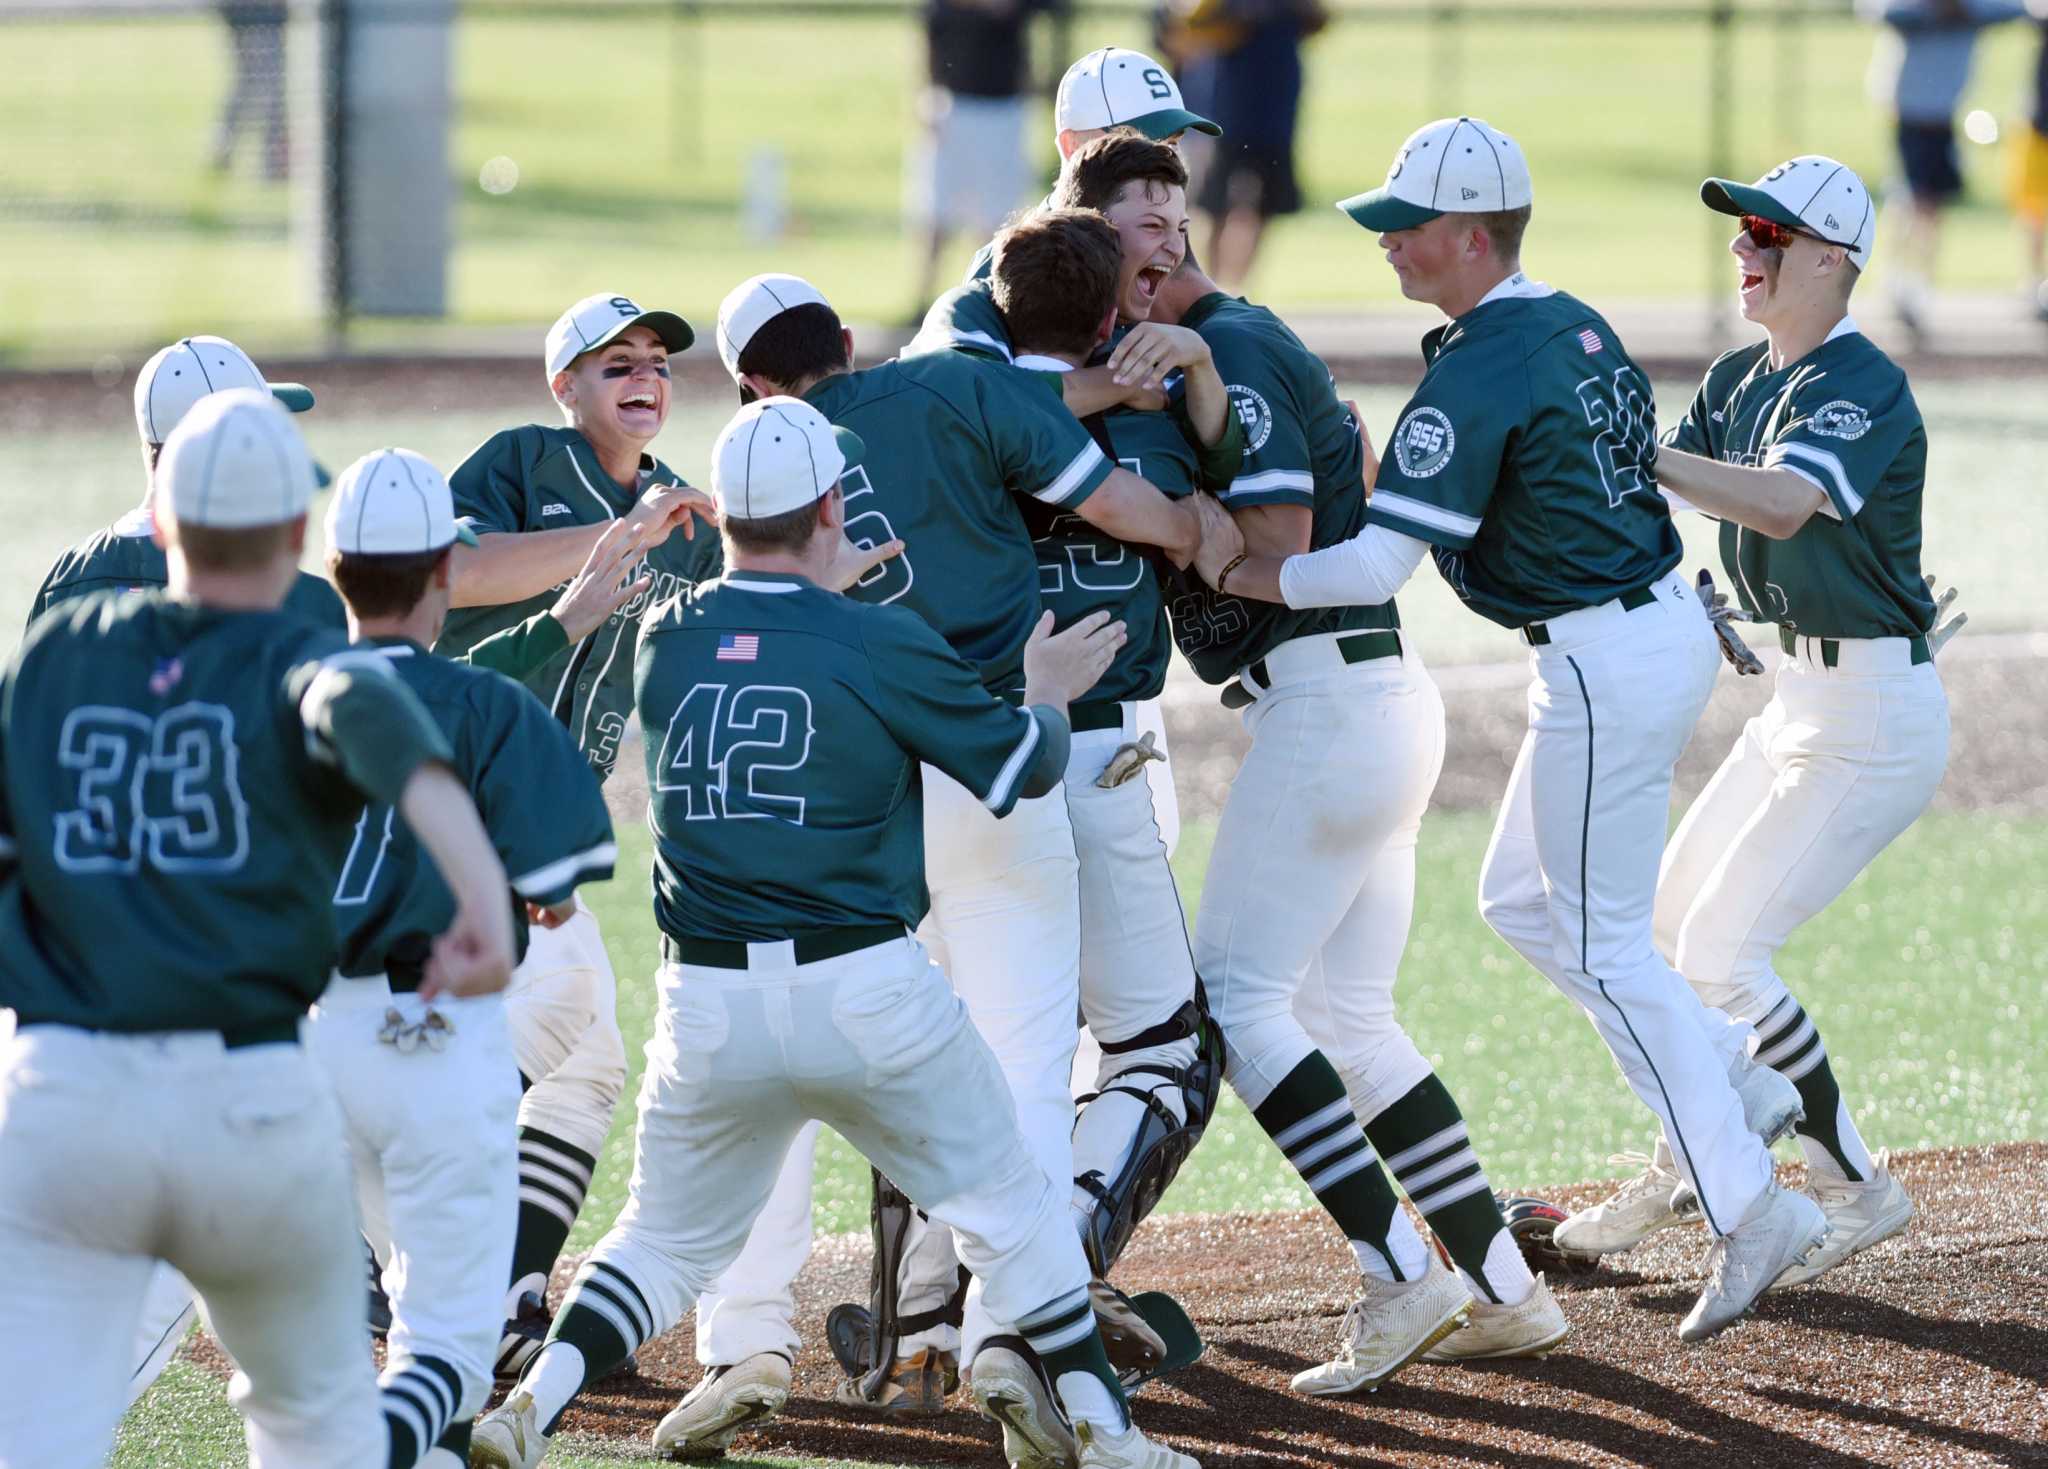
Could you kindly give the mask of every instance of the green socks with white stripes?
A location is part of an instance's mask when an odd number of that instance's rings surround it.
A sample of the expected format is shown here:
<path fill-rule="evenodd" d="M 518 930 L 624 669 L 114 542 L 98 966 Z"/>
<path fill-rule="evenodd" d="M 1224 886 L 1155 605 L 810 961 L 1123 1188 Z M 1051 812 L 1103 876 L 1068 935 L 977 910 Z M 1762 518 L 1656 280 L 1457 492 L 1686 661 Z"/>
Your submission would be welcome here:
<path fill-rule="evenodd" d="M 519 1388 L 532 1394 L 541 1432 L 552 1434 L 561 1415 L 586 1384 L 610 1373 L 668 1324 L 658 1321 L 642 1292 L 622 1271 L 601 1261 L 590 1260 L 577 1272 L 544 1346 L 520 1379 Z"/>
<path fill-rule="evenodd" d="M 524 1126 L 519 1129 L 519 1202 L 511 1281 L 516 1284 L 538 1275 L 544 1304 L 547 1281 L 575 1223 L 591 1181 L 596 1161 L 591 1155 L 544 1131 Z"/>
<path fill-rule="evenodd" d="M 1386 1281 L 1418 1280 L 1427 1270 L 1426 1248 L 1404 1214 L 1352 1109 L 1344 1084 L 1322 1052 L 1310 1052 L 1254 1110 L 1254 1115 L 1351 1243 L 1364 1273 Z"/>
<path fill-rule="evenodd" d="M 1121 1385 L 1107 1357 L 1085 1285 L 1047 1303 L 1018 1321 L 1018 1331 L 1033 1350 L 1053 1384 L 1062 1406 L 1071 1419 L 1102 1424 L 1118 1434 L 1129 1424 L 1128 1403 Z"/>
<path fill-rule="evenodd" d="M 1470 1145 L 1468 1131 L 1457 1104 L 1439 1078 L 1433 1073 L 1369 1121 L 1363 1129 L 1418 1212 L 1422 1213 L 1477 1298 L 1496 1304 L 1516 1304 L 1527 1298 L 1535 1282 L 1505 1223 L 1480 1162 Z"/>
<path fill-rule="evenodd" d="M 1755 1060 L 1776 1070 L 1797 1087 L 1806 1115 L 1795 1127 L 1808 1166 L 1860 1183 L 1874 1176 L 1876 1163 L 1847 1112 L 1822 1039 L 1801 1005 L 1787 995 L 1754 1025 L 1759 1043 Z"/>

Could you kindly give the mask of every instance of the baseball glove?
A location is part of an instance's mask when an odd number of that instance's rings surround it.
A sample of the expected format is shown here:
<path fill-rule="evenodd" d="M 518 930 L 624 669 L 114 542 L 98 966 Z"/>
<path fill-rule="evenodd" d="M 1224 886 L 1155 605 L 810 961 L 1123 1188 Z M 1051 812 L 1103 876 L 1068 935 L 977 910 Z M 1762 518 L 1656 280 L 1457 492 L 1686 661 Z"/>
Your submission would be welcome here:
<path fill-rule="evenodd" d="M 1707 611 L 1724 659 L 1734 667 L 1739 676 L 1761 675 L 1765 667 L 1733 627 L 1733 610 L 1726 595 L 1717 591 L 1710 572 L 1703 569 L 1698 573 L 1697 589 L 1701 602 Z"/>
<path fill-rule="evenodd" d="M 1566 1254 L 1555 1246 L 1552 1238 L 1557 1228 L 1568 1216 L 1566 1211 L 1554 1204 L 1532 1197 L 1503 1193 L 1495 1194 L 1508 1228 L 1532 1273 L 1548 1273 L 1553 1277 L 1583 1274 L 1594 1268 L 1596 1262 L 1586 1257 Z"/>
<path fill-rule="evenodd" d="M 1119 747 L 1094 783 L 1100 788 L 1113 789 L 1139 776 L 1149 761 L 1165 761 L 1166 755 L 1157 749 L 1153 732 L 1145 731 L 1138 741 L 1124 743 Z"/>

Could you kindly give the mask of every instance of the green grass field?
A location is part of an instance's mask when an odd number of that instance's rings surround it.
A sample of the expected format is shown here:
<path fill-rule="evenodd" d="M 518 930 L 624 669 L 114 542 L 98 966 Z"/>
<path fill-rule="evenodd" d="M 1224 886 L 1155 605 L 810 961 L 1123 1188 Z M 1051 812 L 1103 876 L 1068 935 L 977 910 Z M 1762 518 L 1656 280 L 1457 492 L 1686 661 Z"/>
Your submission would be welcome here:
<path fill-rule="evenodd" d="M 733 282 L 764 268 L 814 277 L 851 319 L 898 319 L 910 310 L 913 245 L 902 229 L 903 160 L 924 60 L 915 19 L 831 14 L 729 11 L 700 19 L 595 5 L 528 18 L 499 7 L 460 21 L 454 47 L 452 319 L 471 324 L 546 322 L 568 301 L 600 287 L 660 298 L 705 321 Z M 1251 289 L 1282 309 L 1393 299 L 1393 285 L 1364 238 L 1327 203 L 1378 181 L 1400 139 L 1427 117 L 1470 110 L 1522 137 L 1536 169 L 1545 274 L 1556 284 L 1601 298 L 1690 296 L 1723 283 L 1725 227 L 1698 206 L 1694 187 L 1712 163 L 1749 178 L 1791 152 L 1831 152 L 1880 182 L 1891 171 L 1888 126 L 1863 91 L 1874 32 L 1839 14 L 1784 25 L 1763 9 L 1736 27 L 1726 157 L 1712 158 L 1708 28 L 1653 0 L 1635 18 L 1593 9 L 1568 18 L 1483 14 L 1453 25 L 1349 13 L 1311 45 L 1299 160 L 1309 207 L 1278 230 Z M 191 15 L 129 21 L 0 22 L 0 48 L 35 63 L 0 95 L 0 227 L 0 359 L 86 362 L 195 330 L 221 330 L 258 353 L 312 342 L 317 322 L 289 236 L 287 192 L 258 182 L 251 159 L 226 177 L 209 169 L 210 128 L 231 66 L 223 30 L 203 8 Z M 1952 286 L 2004 286 L 2016 276 L 2018 251 L 2001 204 L 2002 150 L 1963 143 L 1972 195 L 1954 217 L 1942 267 Z M 1988 35 L 1964 107 L 2014 115 L 2034 42 L 2024 26 Z M 757 243 L 739 227 L 741 180 L 768 154 L 786 173 L 790 223 L 783 239 Z M 1141 12 L 1075 21 L 1072 47 L 1149 43 Z M 359 342 L 419 341 L 431 331 L 420 322 L 363 325 Z M 517 187 L 487 194 L 479 171 L 499 157 L 517 165 Z M 1032 156 L 1051 162 L 1044 105 L 1031 121 Z"/>

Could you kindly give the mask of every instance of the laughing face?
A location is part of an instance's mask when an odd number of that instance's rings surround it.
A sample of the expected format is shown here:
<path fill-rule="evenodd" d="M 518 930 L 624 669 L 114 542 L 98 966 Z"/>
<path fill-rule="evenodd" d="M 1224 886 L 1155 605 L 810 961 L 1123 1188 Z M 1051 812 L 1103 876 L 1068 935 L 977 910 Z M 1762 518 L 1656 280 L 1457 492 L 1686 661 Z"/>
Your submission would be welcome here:
<path fill-rule="evenodd" d="M 633 441 L 643 445 L 658 435 L 670 409 L 671 387 L 668 350 L 651 328 L 634 325 L 601 348 L 578 357 L 556 379 L 555 393 L 579 429 L 593 439 Z"/>
<path fill-rule="evenodd" d="M 1187 211 L 1184 191 L 1180 186 L 1140 180 L 1127 184 L 1117 198 L 1102 211 L 1119 236 L 1122 258 L 1117 300 L 1118 316 L 1126 325 L 1149 321 L 1161 286 L 1180 265 L 1186 253 Z"/>

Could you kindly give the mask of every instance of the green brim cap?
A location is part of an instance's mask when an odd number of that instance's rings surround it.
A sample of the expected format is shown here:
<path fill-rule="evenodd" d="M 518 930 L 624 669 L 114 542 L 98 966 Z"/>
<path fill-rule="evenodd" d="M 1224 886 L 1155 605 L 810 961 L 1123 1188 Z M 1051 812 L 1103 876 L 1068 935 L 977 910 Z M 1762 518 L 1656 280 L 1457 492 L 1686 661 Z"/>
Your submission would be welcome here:
<path fill-rule="evenodd" d="M 454 522 L 455 541 L 473 547 L 479 544 L 478 538 L 475 532 L 466 521 L 459 519 Z"/>
<path fill-rule="evenodd" d="M 1171 108 L 1134 118 L 1124 125 L 1133 128 L 1154 141 L 1163 141 L 1177 134 L 1191 130 L 1220 137 L 1224 131 L 1217 123 L 1183 108 Z"/>
<path fill-rule="evenodd" d="M 330 487 L 333 482 L 333 476 L 319 460 L 313 459 L 312 465 L 316 487 L 322 489 Z"/>
<path fill-rule="evenodd" d="M 268 383 L 269 391 L 276 400 L 293 413 L 303 413 L 313 408 L 315 403 L 314 393 L 304 384 L 286 382 Z"/>
<path fill-rule="evenodd" d="M 1718 178 L 1710 178 L 1701 184 L 1700 195 L 1702 202 L 1715 211 L 1734 216 L 1754 214 L 1790 228 L 1805 230 L 1810 228 L 1793 210 L 1766 191 L 1754 185 Z"/>
<path fill-rule="evenodd" d="M 695 340 L 694 331 L 687 321 L 675 313 L 657 310 L 645 313 L 623 324 L 619 331 L 635 326 L 644 326 L 654 331 L 669 352 L 679 354 L 689 349 Z"/>
<path fill-rule="evenodd" d="M 834 424 L 832 431 L 834 438 L 844 458 L 841 474 L 855 467 L 861 462 L 865 452 L 864 440 L 852 430 Z"/>
<path fill-rule="evenodd" d="M 1378 232 L 1397 231 L 1416 227 L 1440 216 L 1442 211 L 1427 208 L 1396 197 L 1387 186 L 1383 186 L 1340 201 L 1336 207 L 1362 227 Z"/>

